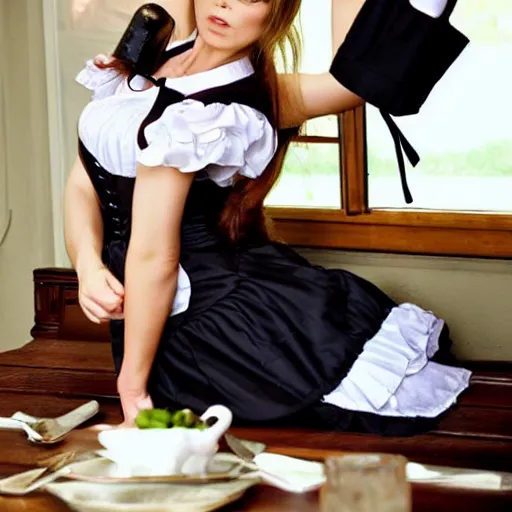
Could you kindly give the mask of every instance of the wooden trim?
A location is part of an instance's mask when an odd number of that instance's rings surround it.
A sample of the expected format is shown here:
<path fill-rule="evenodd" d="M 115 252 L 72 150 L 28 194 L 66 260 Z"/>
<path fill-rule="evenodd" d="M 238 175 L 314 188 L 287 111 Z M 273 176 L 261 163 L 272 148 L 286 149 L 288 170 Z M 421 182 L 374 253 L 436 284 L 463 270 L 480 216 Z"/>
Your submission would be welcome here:
<path fill-rule="evenodd" d="M 445 211 L 426 209 L 401 209 L 387 208 L 369 209 L 368 204 L 368 188 L 366 158 L 366 146 L 365 107 L 361 107 L 345 112 L 340 116 L 341 126 L 340 152 L 341 156 L 340 175 L 342 208 L 327 209 L 267 207 L 266 211 L 274 224 L 274 232 L 279 239 L 291 245 L 365 251 L 452 256 L 503 258 L 512 258 L 512 215 L 499 212 Z"/>
<path fill-rule="evenodd" d="M 59 268 L 40 268 L 33 271 L 34 290 L 34 299 L 35 323 L 31 330 L 31 334 L 34 338 L 59 339 L 73 340 L 77 337 L 83 337 L 90 341 L 109 341 L 108 324 L 96 324 L 91 322 L 86 318 L 78 304 L 78 283 L 76 274 L 73 269 Z"/>
<path fill-rule="evenodd" d="M 292 138 L 292 142 L 299 143 L 326 143 L 339 144 L 339 138 L 337 137 L 328 136 L 306 135 L 298 135 Z"/>
<path fill-rule="evenodd" d="M 323 222 L 349 224 L 357 224 L 381 226 L 393 226 L 456 229 L 512 231 L 512 216 L 508 215 L 488 213 L 462 213 L 425 210 L 409 210 L 409 211 L 385 209 L 371 210 L 368 215 L 353 216 L 347 215 L 342 211 L 336 209 L 292 208 L 267 207 L 266 211 L 272 219 L 277 220 Z"/>
<path fill-rule="evenodd" d="M 273 222 L 275 234 L 280 239 L 291 245 L 366 251 L 475 257 L 504 258 L 512 258 L 512 216 L 492 213 L 462 213 L 419 210 L 411 211 L 389 210 L 372 210 L 368 214 L 356 215 L 349 215 L 340 210 L 287 208 L 274 208 L 270 207 L 266 209 Z"/>
<path fill-rule="evenodd" d="M 365 131 L 365 112 L 364 107 L 360 107 L 343 114 L 341 118 L 341 135 L 343 142 L 340 146 L 342 166 L 340 166 L 342 194 L 342 207 L 346 215 L 359 215 L 368 212 L 366 164 L 365 157 L 365 139 L 364 135 Z"/>
<path fill-rule="evenodd" d="M 508 258 L 512 258 L 512 231 L 501 228 L 495 229 L 468 224 L 464 227 L 427 225 L 424 219 L 418 219 L 418 224 L 400 225 L 393 225 L 386 219 L 381 224 L 369 222 L 356 222 L 361 217 L 355 217 L 356 221 L 316 221 L 294 220 L 274 217 L 273 227 L 276 237 L 291 245 L 309 247 L 334 248 L 352 250 L 411 254 L 423 254 L 449 256 Z"/>
<path fill-rule="evenodd" d="M 33 274 L 34 288 L 34 318 L 35 324 L 31 330 L 32 337 L 45 337 L 52 338 L 57 337 L 62 319 L 64 292 L 65 287 L 70 284 L 77 287 L 76 278 L 74 283 L 69 283 L 69 274 L 58 269 L 36 269 Z"/>
<path fill-rule="evenodd" d="M 20 367 L 1 367 L 0 382 L 0 392 L 28 393 L 45 396 L 52 395 L 80 396 L 93 398 L 100 397 L 117 397 L 116 376 L 113 369 L 110 374 L 97 372 L 96 370 L 86 371 L 66 370 L 42 368 L 33 368 L 20 370 Z"/>

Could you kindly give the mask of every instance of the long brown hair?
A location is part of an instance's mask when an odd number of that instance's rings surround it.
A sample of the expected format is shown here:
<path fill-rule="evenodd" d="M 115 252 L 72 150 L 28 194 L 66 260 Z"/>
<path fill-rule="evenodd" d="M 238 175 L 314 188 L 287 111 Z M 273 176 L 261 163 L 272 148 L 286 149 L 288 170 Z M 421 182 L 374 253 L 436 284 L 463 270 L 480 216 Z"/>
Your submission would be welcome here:
<path fill-rule="evenodd" d="M 264 200 L 275 184 L 280 176 L 286 154 L 293 136 L 299 132 L 299 127 L 291 129 L 278 131 L 278 147 L 273 159 L 261 175 L 255 179 L 237 176 L 227 201 L 221 214 L 219 222 L 220 230 L 230 242 L 237 245 L 245 243 L 263 243 L 269 239 L 269 227 L 264 212 Z M 301 40 L 299 32 L 294 24 L 301 4 L 301 0 L 270 0 L 271 5 L 266 29 L 252 51 L 251 58 L 257 74 L 264 82 L 270 94 L 272 101 L 273 119 L 269 120 L 277 130 L 280 124 L 278 77 L 274 58 L 281 56 L 284 65 L 296 73 L 299 64 L 301 48 Z M 288 48 L 291 55 L 291 62 L 288 62 Z"/>
<path fill-rule="evenodd" d="M 221 233 L 230 243 L 237 245 L 248 243 L 263 243 L 269 239 L 269 227 L 264 214 L 264 200 L 279 178 L 287 151 L 293 136 L 298 134 L 300 127 L 284 130 L 278 130 L 280 124 L 278 79 L 275 58 L 280 57 L 287 71 L 297 72 L 301 53 L 301 40 L 299 31 L 294 23 L 300 8 L 301 0 L 269 0 L 270 10 L 265 31 L 252 50 L 250 57 L 257 75 L 261 79 L 269 94 L 272 102 L 272 119 L 268 119 L 278 132 L 277 150 L 270 163 L 261 175 L 255 179 L 237 176 L 219 219 L 219 228 Z M 132 72 L 132 68 L 121 61 L 115 59 L 107 63 L 96 63 L 101 68 L 114 68 L 128 76 Z M 290 54 L 291 60 L 287 59 Z"/>

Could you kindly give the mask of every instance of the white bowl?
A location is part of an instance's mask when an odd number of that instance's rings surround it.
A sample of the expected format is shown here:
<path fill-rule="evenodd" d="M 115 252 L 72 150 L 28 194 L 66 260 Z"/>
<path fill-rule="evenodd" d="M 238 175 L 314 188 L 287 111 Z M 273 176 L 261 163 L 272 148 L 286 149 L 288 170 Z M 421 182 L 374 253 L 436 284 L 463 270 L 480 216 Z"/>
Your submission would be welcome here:
<path fill-rule="evenodd" d="M 98 433 L 98 440 L 106 450 L 105 456 L 115 462 L 119 471 L 118 476 L 162 476 L 180 474 L 205 474 L 209 462 L 218 449 L 218 440 L 231 425 L 232 413 L 228 408 L 220 405 L 211 406 L 201 417 L 201 421 L 205 421 L 213 417 L 217 418 L 216 424 L 204 430 L 182 428 L 160 429 L 141 429 L 135 428 L 106 430 Z"/>

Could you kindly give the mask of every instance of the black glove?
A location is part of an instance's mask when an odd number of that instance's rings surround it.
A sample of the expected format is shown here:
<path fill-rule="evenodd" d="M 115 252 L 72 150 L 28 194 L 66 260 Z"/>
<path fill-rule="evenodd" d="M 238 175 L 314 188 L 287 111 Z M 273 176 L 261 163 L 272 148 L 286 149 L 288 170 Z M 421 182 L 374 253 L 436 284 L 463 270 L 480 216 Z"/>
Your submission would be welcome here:
<path fill-rule="evenodd" d="M 413 202 L 407 186 L 402 150 L 403 149 L 414 167 L 419 161 L 419 157 L 389 115 L 410 115 L 418 112 L 434 87 L 461 53 L 469 42 L 468 38 L 450 24 L 449 18 L 458 0 L 449 0 L 447 8 L 439 18 L 434 18 L 414 8 L 408 0 L 366 0 L 332 62 L 330 72 L 342 85 L 380 110 L 395 142 L 400 173 L 406 202 Z"/>
<path fill-rule="evenodd" d="M 175 27 L 175 21 L 164 8 L 157 4 L 149 3 L 142 6 L 136 11 L 115 50 L 113 56 L 125 63 L 130 67 L 132 77 L 136 75 L 141 75 L 147 78 L 157 71 L 161 64 L 163 56 Z"/>

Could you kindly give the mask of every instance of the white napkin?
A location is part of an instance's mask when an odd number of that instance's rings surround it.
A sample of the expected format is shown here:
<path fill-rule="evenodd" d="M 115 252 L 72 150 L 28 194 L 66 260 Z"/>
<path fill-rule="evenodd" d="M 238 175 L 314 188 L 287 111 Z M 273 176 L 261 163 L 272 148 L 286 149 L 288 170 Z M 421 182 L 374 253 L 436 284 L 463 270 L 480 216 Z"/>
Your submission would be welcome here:
<path fill-rule="evenodd" d="M 259 468 L 258 475 L 264 482 L 289 492 L 302 493 L 318 489 L 326 482 L 323 470 L 324 464 L 270 453 L 261 453 L 254 458 L 255 465 Z M 498 490 L 504 489 L 503 476 L 496 472 L 423 465 L 418 463 L 408 462 L 406 469 L 406 474 L 409 482 L 428 483 L 444 486 L 475 489 Z"/>
<path fill-rule="evenodd" d="M 288 492 L 299 493 L 309 492 L 320 488 L 325 482 L 325 478 L 323 470 L 323 463 L 316 462 L 270 453 L 262 453 L 254 457 L 253 462 L 258 468 L 257 475 L 266 483 L 272 485 Z"/>
<path fill-rule="evenodd" d="M 503 479 L 501 474 L 488 471 L 483 471 L 454 468 L 447 468 L 436 466 L 428 466 L 411 462 L 407 464 L 407 477 L 410 482 L 432 483 L 438 485 L 454 487 L 491 490 L 503 490 Z"/>

